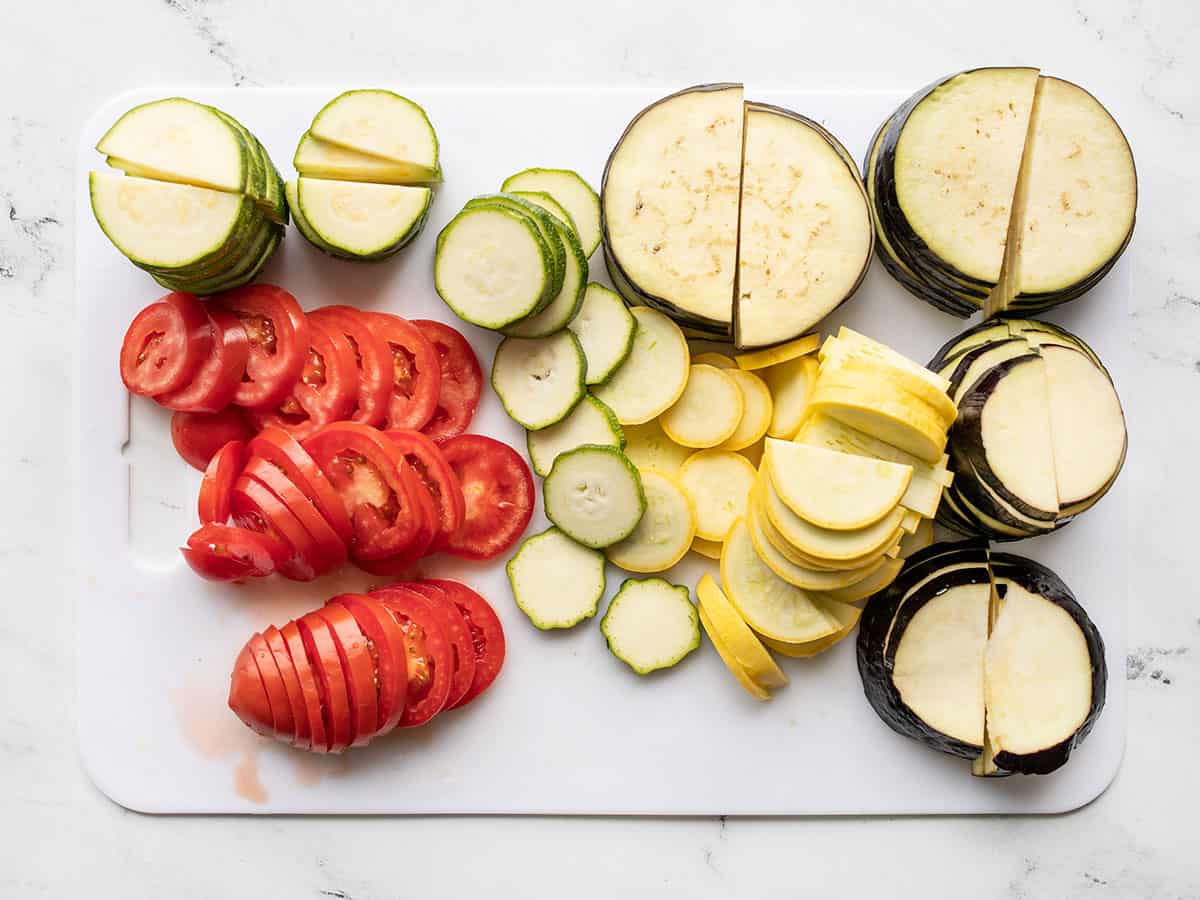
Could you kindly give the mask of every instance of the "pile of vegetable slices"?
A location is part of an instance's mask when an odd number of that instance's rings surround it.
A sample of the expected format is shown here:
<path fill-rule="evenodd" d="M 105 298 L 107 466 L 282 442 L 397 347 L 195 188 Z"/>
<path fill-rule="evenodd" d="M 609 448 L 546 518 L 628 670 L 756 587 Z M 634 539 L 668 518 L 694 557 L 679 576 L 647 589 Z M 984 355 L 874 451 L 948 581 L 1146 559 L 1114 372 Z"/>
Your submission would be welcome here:
<path fill-rule="evenodd" d="M 245 724 L 257 732 L 297 748 L 318 753 L 336 753 L 365 744 L 395 729 L 423 725 L 441 712 L 465 706 L 487 689 L 499 674 L 505 657 L 505 638 L 500 621 L 486 600 L 465 584 L 449 580 L 425 579 L 386 585 L 364 594 L 344 594 L 331 598 L 325 605 L 279 627 L 271 626 L 251 637 L 237 657 L 231 677 L 228 705 Z"/>

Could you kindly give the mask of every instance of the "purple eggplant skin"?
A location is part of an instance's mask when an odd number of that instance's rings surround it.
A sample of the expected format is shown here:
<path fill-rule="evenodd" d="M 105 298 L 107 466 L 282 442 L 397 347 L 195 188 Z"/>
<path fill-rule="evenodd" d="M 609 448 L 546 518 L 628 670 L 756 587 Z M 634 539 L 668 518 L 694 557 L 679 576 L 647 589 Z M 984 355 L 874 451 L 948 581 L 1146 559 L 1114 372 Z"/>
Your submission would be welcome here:
<path fill-rule="evenodd" d="M 1032 593 L 1036 593 L 1066 611 L 1077 624 L 1084 636 L 1092 668 L 1092 700 L 1089 712 L 1083 723 L 1071 736 L 1052 746 L 1030 754 L 1017 754 L 1003 750 L 994 757 L 998 769 L 1021 774 L 1048 774 L 1066 764 L 1072 752 L 1091 732 L 1105 705 L 1108 674 L 1103 638 L 1091 619 L 1059 576 L 1043 565 L 1027 558 L 1005 553 L 990 553 L 990 563 L 995 577 L 1010 579 Z"/>

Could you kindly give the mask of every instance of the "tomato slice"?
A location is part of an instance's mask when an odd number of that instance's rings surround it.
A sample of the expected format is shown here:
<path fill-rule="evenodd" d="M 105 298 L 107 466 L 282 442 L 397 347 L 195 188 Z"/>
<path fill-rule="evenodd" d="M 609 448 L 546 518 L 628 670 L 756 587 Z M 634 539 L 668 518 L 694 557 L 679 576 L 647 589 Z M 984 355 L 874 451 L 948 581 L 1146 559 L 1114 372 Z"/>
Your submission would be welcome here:
<path fill-rule="evenodd" d="M 338 332 L 346 338 L 354 352 L 358 382 L 356 404 L 348 415 L 341 417 L 362 424 L 378 426 L 384 422 L 387 414 L 393 380 L 393 364 L 390 347 L 369 325 L 366 315 L 353 307 L 339 305 L 322 307 L 307 313 L 310 324 L 324 326 L 327 331 Z"/>
<path fill-rule="evenodd" d="M 228 697 L 228 705 L 241 721 L 257 733 L 266 736 L 272 736 L 273 728 L 273 717 L 265 685 L 259 671 L 251 646 L 253 638 L 243 646 L 236 660 L 231 676 L 230 691 Z"/>
<path fill-rule="evenodd" d="M 270 428 L 263 431 L 249 443 L 250 456 L 258 456 L 283 470 L 288 477 L 316 506 L 345 543 L 349 544 L 353 537 L 352 525 L 341 498 L 322 470 L 298 441 L 282 430 Z"/>
<path fill-rule="evenodd" d="M 272 735 L 277 739 L 290 742 L 294 735 L 295 724 L 291 708 L 283 681 L 270 649 L 262 635 L 258 632 L 251 638 L 250 646 L 267 694 L 272 713 Z"/>
<path fill-rule="evenodd" d="M 430 497 L 415 484 L 412 490 L 414 500 L 415 514 L 418 520 L 417 532 L 406 547 L 394 554 L 381 558 L 361 558 L 355 555 L 354 562 L 358 567 L 371 574 L 390 577 L 399 577 L 409 574 L 409 570 L 430 551 L 438 532 L 437 523 L 437 512 Z"/>
<path fill-rule="evenodd" d="M 433 601 L 444 613 L 444 622 L 451 645 L 454 665 L 454 674 L 445 709 L 453 708 L 461 701 L 472 685 L 476 666 L 475 651 L 470 633 L 464 617 L 459 609 L 450 599 L 447 591 L 438 585 L 428 581 L 404 583 L 405 587 Z"/>
<path fill-rule="evenodd" d="M 291 552 L 277 537 L 256 531 L 222 524 L 206 524 L 191 535 L 181 553 L 194 572 L 208 580 L 230 582 L 270 575 L 289 559 Z"/>
<path fill-rule="evenodd" d="M 439 447 L 423 433 L 405 429 L 384 432 L 398 447 L 425 487 L 435 506 L 439 531 L 434 543 L 447 539 L 460 529 L 465 519 L 465 502 L 460 482 Z"/>
<path fill-rule="evenodd" d="M 212 330 L 212 350 L 183 388 L 154 396 L 155 401 L 166 408 L 185 412 L 216 413 L 227 407 L 232 401 L 245 374 L 250 348 L 249 338 L 238 317 L 224 310 L 213 307 L 206 309 Z"/>
<path fill-rule="evenodd" d="M 368 640 L 377 671 L 378 693 L 378 716 L 377 735 L 385 734 L 395 728 L 403 714 L 407 695 L 408 677 L 405 638 L 396 619 L 374 598 L 360 594 L 344 594 L 331 599 L 328 603 L 340 605 L 349 611 Z"/>
<path fill-rule="evenodd" d="M 337 753 L 346 749 L 352 739 L 351 726 L 351 717 L 346 675 L 343 671 L 333 631 L 319 615 L 309 613 L 299 618 L 297 622 L 310 665 L 316 675 L 317 688 L 320 695 L 322 708 L 328 718 L 328 751 Z"/>
<path fill-rule="evenodd" d="M 411 727 L 425 723 L 444 708 L 449 695 L 453 673 L 453 658 L 449 640 L 442 622 L 442 615 L 430 600 L 400 585 L 388 585 L 370 592 L 396 619 L 404 635 L 408 673 L 408 681 L 406 707 L 399 723 L 400 727 Z"/>
<path fill-rule="evenodd" d="M 420 429 L 432 439 L 440 442 L 464 433 L 468 428 L 478 406 L 483 391 L 483 376 L 479 362 L 471 346 L 464 336 L 451 326 L 435 320 L 413 320 L 412 322 L 431 343 L 438 357 L 441 376 L 439 398 L 431 419 Z"/>
<path fill-rule="evenodd" d="M 304 442 L 303 446 L 326 475 L 341 498 L 353 526 L 350 553 L 356 559 L 381 559 L 399 554 L 411 544 L 422 526 L 419 485 L 411 468 L 404 461 L 394 443 L 376 429 L 355 423 L 343 422 L 326 426 Z"/>
<path fill-rule="evenodd" d="M 365 746 L 375 735 L 378 728 L 378 699 L 377 670 L 368 640 L 349 611 L 340 605 L 327 605 L 315 611 L 329 626 L 337 646 L 342 669 L 345 674 L 351 715 L 351 746 Z"/>
<path fill-rule="evenodd" d="M 228 521 L 230 513 L 230 498 L 234 482 L 244 466 L 246 459 L 246 444 L 239 440 L 232 440 L 223 446 L 213 457 L 205 471 L 198 496 L 198 513 L 201 524 L 224 524 Z"/>
<path fill-rule="evenodd" d="M 203 303 L 194 295 L 174 292 L 149 305 L 135 316 L 125 335 L 119 357 L 121 379 L 131 393 L 146 396 L 153 396 L 178 389 L 186 385 L 210 353 L 213 343 L 213 331 Z"/>
<path fill-rule="evenodd" d="M 252 457 L 246 464 L 243 474 L 262 483 L 286 506 L 288 510 L 299 522 L 317 546 L 317 554 L 313 559 L 314 567 L 318 574 L 324 574 L 345 563 L 347 556 L 346 546 L 313 504 L 286 475 L 282 470 L 259 457 Z"/>
<path fill-rule="evenodd" d="M 308 749 L 311 744 L 311 730 L 308 719 L 306 703 L 297 672 L 282 634 L 276 626 L 270 626 L 261 634 L 270 650 L 284 686 L 288 705 L 292 713 L 294 728 L 289 741 L 299 749 Z"/>
<path fill-rule="evenodd" d="M 441 446 L 445 459 L 458 477 L 466 505 L 466 516 L 463 526 L 440 547 L 455 556 L 477 560 L 491 559 L 509 549 L 527 528 L 533 512 L 534 488 L 530 470 L 522 458 L 509 446 L 486 436 L 467 434 L 450 439 Z"/>
<path fill-rule="evenodd" d="M 321 552 L 317 544 L 300 522 L 268 488 L 255 479 L 242 475 L 235 483 L 231 498 L 231 517 L 239 527 L 268 534 L 284 542 L 289 548 L 288 558 L 277 570 L 291 580 L 310 581 L 317 577 L 316 563 L 320 561 Z"/>
<path fill-rule="evenodd" d="M 172 441 L 179 455 L 190 465 L 204 473 L 215 454 L 230 441 L 249 441 L 253 436 L 253 432 L 242 411 L 235 407 L 231 407 L 214 414 L 203 413 L 177 412 L 172 415 L 171 422 Z"/>
<path fill-rule="evenodd" d="M 435 585 L 443 589 L 452 603 L 456 606 L 466 622 L 474 648 L 476 664 L 472 686 L 456 705 L 460 707 L 468 703 L 489 687 L 498 675 L 503 665 L 506 652 L 506 641 L 501 623 L 493 608 L 485 598 L 463 583 L 444 579 L 426 579 L 425 583 Z"/>
<path fill-rule="evenodd" d="M 428 423 L 436 408 L 440 394 L 441 372 L 436 351 L 431 343 L 417 327 L 404 318 L 392 314 L 375 312 L 367 314 L 369 326 L 387 345 L 391 358 L 390 397 L 385 421 L 388 429 L 403 428 L 419 429 Z"/>
<path fill-rule="evenodd" d="M 316 752 L 325 752 L 328 748 L 328 729 L 325 723 L 321 697 L 317 684 L 316 676 L 308 661 L 307 652 L 297 624 L 292 620 L 279 631 L 287 647 L 288 654 L 295 669 L 302 694 L 310 737 L 310 749 Z"/>
<path fill-rule="evenodd" d="M 282 288 L 267 284 L 249 284 L 221 294 L 215 300 L 218 306 L 237 316 L 246 332 L 250 345 L 245 374 L 233 399 L 235 404 L 256 409 L 266 409 L 276 406 L 286 397 L 301 374 L 309 344 L 309 324 L 295 297 Z"/>

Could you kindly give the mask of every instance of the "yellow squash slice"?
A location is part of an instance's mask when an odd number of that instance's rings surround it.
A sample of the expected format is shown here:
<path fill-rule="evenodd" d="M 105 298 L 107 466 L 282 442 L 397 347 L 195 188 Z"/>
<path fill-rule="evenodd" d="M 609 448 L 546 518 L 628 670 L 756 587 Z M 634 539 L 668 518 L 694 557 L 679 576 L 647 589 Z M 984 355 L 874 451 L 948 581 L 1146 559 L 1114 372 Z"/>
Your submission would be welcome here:
<path fill-rule="evenodd" d="M 715 628 L 703 608 L 699 606 L 698 611 L 700 622 L 719 655 L 727 667 L 745 690 L 757 699 L 764 701 L 771 699 L 770 693 L 751 679 L 725 644 L 720 634 Z"/>
<path fill-rule="evenodd" d="M 774 347 L 738 354 L 735 358 L 737 365 L 744 370 L 758 370 L 784 363 L 812 353 L 820 346 L 819 334 L 813 333 Z"/>
<path fill-rule="evenodd" d="M 934 537 L 932 519 L 921 519 L 914 531 L 901 538 L 899 555 L 900 559 L 907 559 L 917 552 L 931 545 Z"/>
<path fill-rule="evenodd" d="M 812 642 L 794 644 L 781 642 L 770 639 L 764 639 L 764 643 L 781 654 L 793 658 L 811 658 L 829 649 L 850 635 L 857 625 L 862 613 L 860 608 L 843 604 L 814 600 L 823 611 L 837 619 L 841 626 L 836 632 Z"/>
<path fill-rule="evenodd" d="M 884 556 L 858 569 L 828 571 L 816 569 L 795 563 L 777 548 L 765 534 L 757 511 L 753 509 L 747 519 L 752 543 L 761 560 L 779 577 L 801 589 L 813 591 L 823 591 L 845 587 L 860 581 L 885 562 Z"/>
<path fill-rule="evenodd" d="M 776 438 L 791 439 L 802 424 L 817 376 L 819 365 L 815 356 L 807 355 L 763 369 L 761 373 L 773 397 L 773 413 L 768 435 Z"/>
<path fill-rule="evenodd" d="M 741 419 L 733 434 L 720 445 L 719 449 L 740 451 L 750 447 L 764 438 L 770 425 L 773 412 L 773 401 L 770 391 L 764 382 L 756 374 L 738 369 L 732 369 L 725 372 L 741 388 L 743 399 L 743 411 Z"/>
<path fill-rule="evenodd" d="M 649 471 L 658 471 L 670 476 L 677 476 L 683 464 L 694 451 L 676 444 L 664 432 L 656 419 L 644 424 L 622 426 L 626 439 L 625 454 L 640 472 Z"/>
<path fill-rule="evenodd" d="M 715 560 L 719 560 L 723 547 L 723 542 L 719 541 L 711 541 L 698 537 L 694 537 L 691 546 L 691 550 L 709 559 Z"/>
<path fill-rule="evenodd" d="M 646 508 L 634 531 L 625 539 L 607 548 L 606 555 L 611 562 L 627 571 L 637 573 L 656 573 L 665 571 L 679 562 L 691 547 L 695 532 L 695 519 L 691 501 L 675 479 L 655 471 L 641 472 L 641 482 L 646 501 Z"/>
<path fill-rule="evenodd" d="M 734 521 L 746 514 L 749 495 L 757 476 L 753 467 L 743 455 L 723 450 L 704 450 L 691 455 L 680 470 L 680 483 L 693 502 L 696 518 L 696 534 L 705 540 L 723 541 Z"/>
<path fill-rule="evenodd" d="M 846 587 L 814 594 L 814 599 L 836 603 L 850 604 L 866 599 L 884 589 L 896 579 L 904 565 L 904 559 L 886 559 L 881 566 L 861 581 Z"/>
<path fill-rule="evenodd" d="M 686 387 L 675 403 L 660 416 L 659 421 L 665 433 L 678 444 L 699 449 L 710 448 L 721 444 L 733 435 L 742 419 L 745 404 L 741 388 L 726 371 L 709 365 L 691 365 Z"/>
<path fill-rule="evenodd" d="M 872 385 L 824 384 L 819 380 L 807 409 L 826 415 L 908 453 L 927 463 L 937 463 L 944 453 L 948 428 L 927 405 L 913 398 L 905 400 L 893 389 Z"/>
<path fill-rule="evenodd" d="M 696 591 L 699 606 L 705 613 L 724 643 L 741 667 L 754 682 L 765 689 L 782 687 L 788 683 L 788 678 L 765 649 L 762 643 L 742 618 L 710 574 L 704 574 L 697 584 Z"/>

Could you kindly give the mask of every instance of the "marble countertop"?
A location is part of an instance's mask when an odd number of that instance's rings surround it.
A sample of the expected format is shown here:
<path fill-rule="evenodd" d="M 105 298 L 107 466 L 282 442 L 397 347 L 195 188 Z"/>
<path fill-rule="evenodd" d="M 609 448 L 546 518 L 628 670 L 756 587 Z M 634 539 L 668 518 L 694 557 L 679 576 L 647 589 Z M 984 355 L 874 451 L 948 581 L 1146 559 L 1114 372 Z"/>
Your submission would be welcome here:
<path fill-rule="evenodd" d="M 1200 501 L 1200 422 L 1193 411 L 1200 375 L 1200 177 L 1195 161 L 1200 131 L 1200 13 L 1191 2 L 1012 1 L 987 10 L 943 0 L 905 11 L 879 1 L 824 5 L 612 0 L 586 11 L 564 2 L 410 4 L 369 0 L 332 8 L 298 0 L 116 0 L 102 5 L 45 0 L 6 8 L 0 69 L 0 356 L 8 413 L 0 438 L 6 516 L 0 517 L 0 563 L 8 579 L 0 638 L 0 897 L 345 898 L 465 895 L 474 888 L 498 897 L 787 896 L 947 895 L 964 887 L 975 897 L 1200 897 L 1200 855 L 1195 852 L 1200 779 L 1200 602 L 1194 581 L 1196 533 L 1185 511 Z M 1132 383 L 1121 386 L 1130 421 L 1131 569 L 1128 660 L 1129 730 L 1125 762 L 1113 786 L 1088 808 L 1062 817 L 953 819 L 571 819 L 513 818 L 279 819 L 149 817 L 127 812 L 102 797 L 79 767 L 75 740 L 73 571 L 60 563 L 64 538 L 75 524 L 72 402 L 74 153 L 80 126 L 94 108 L 117 91 L 158 82 L 237 85 L 352 84 L 404 79 L 453 83 L 689 84 L 721 78 L 816 87 L 913 87 L 959 67 L 1028 61 L 1081 82 L 1103 99 L 1129 134 L 1139 165 L 1142 204 L 1132 252 L 1135 288 L 1128 326 L 1138 365 Z"/>

